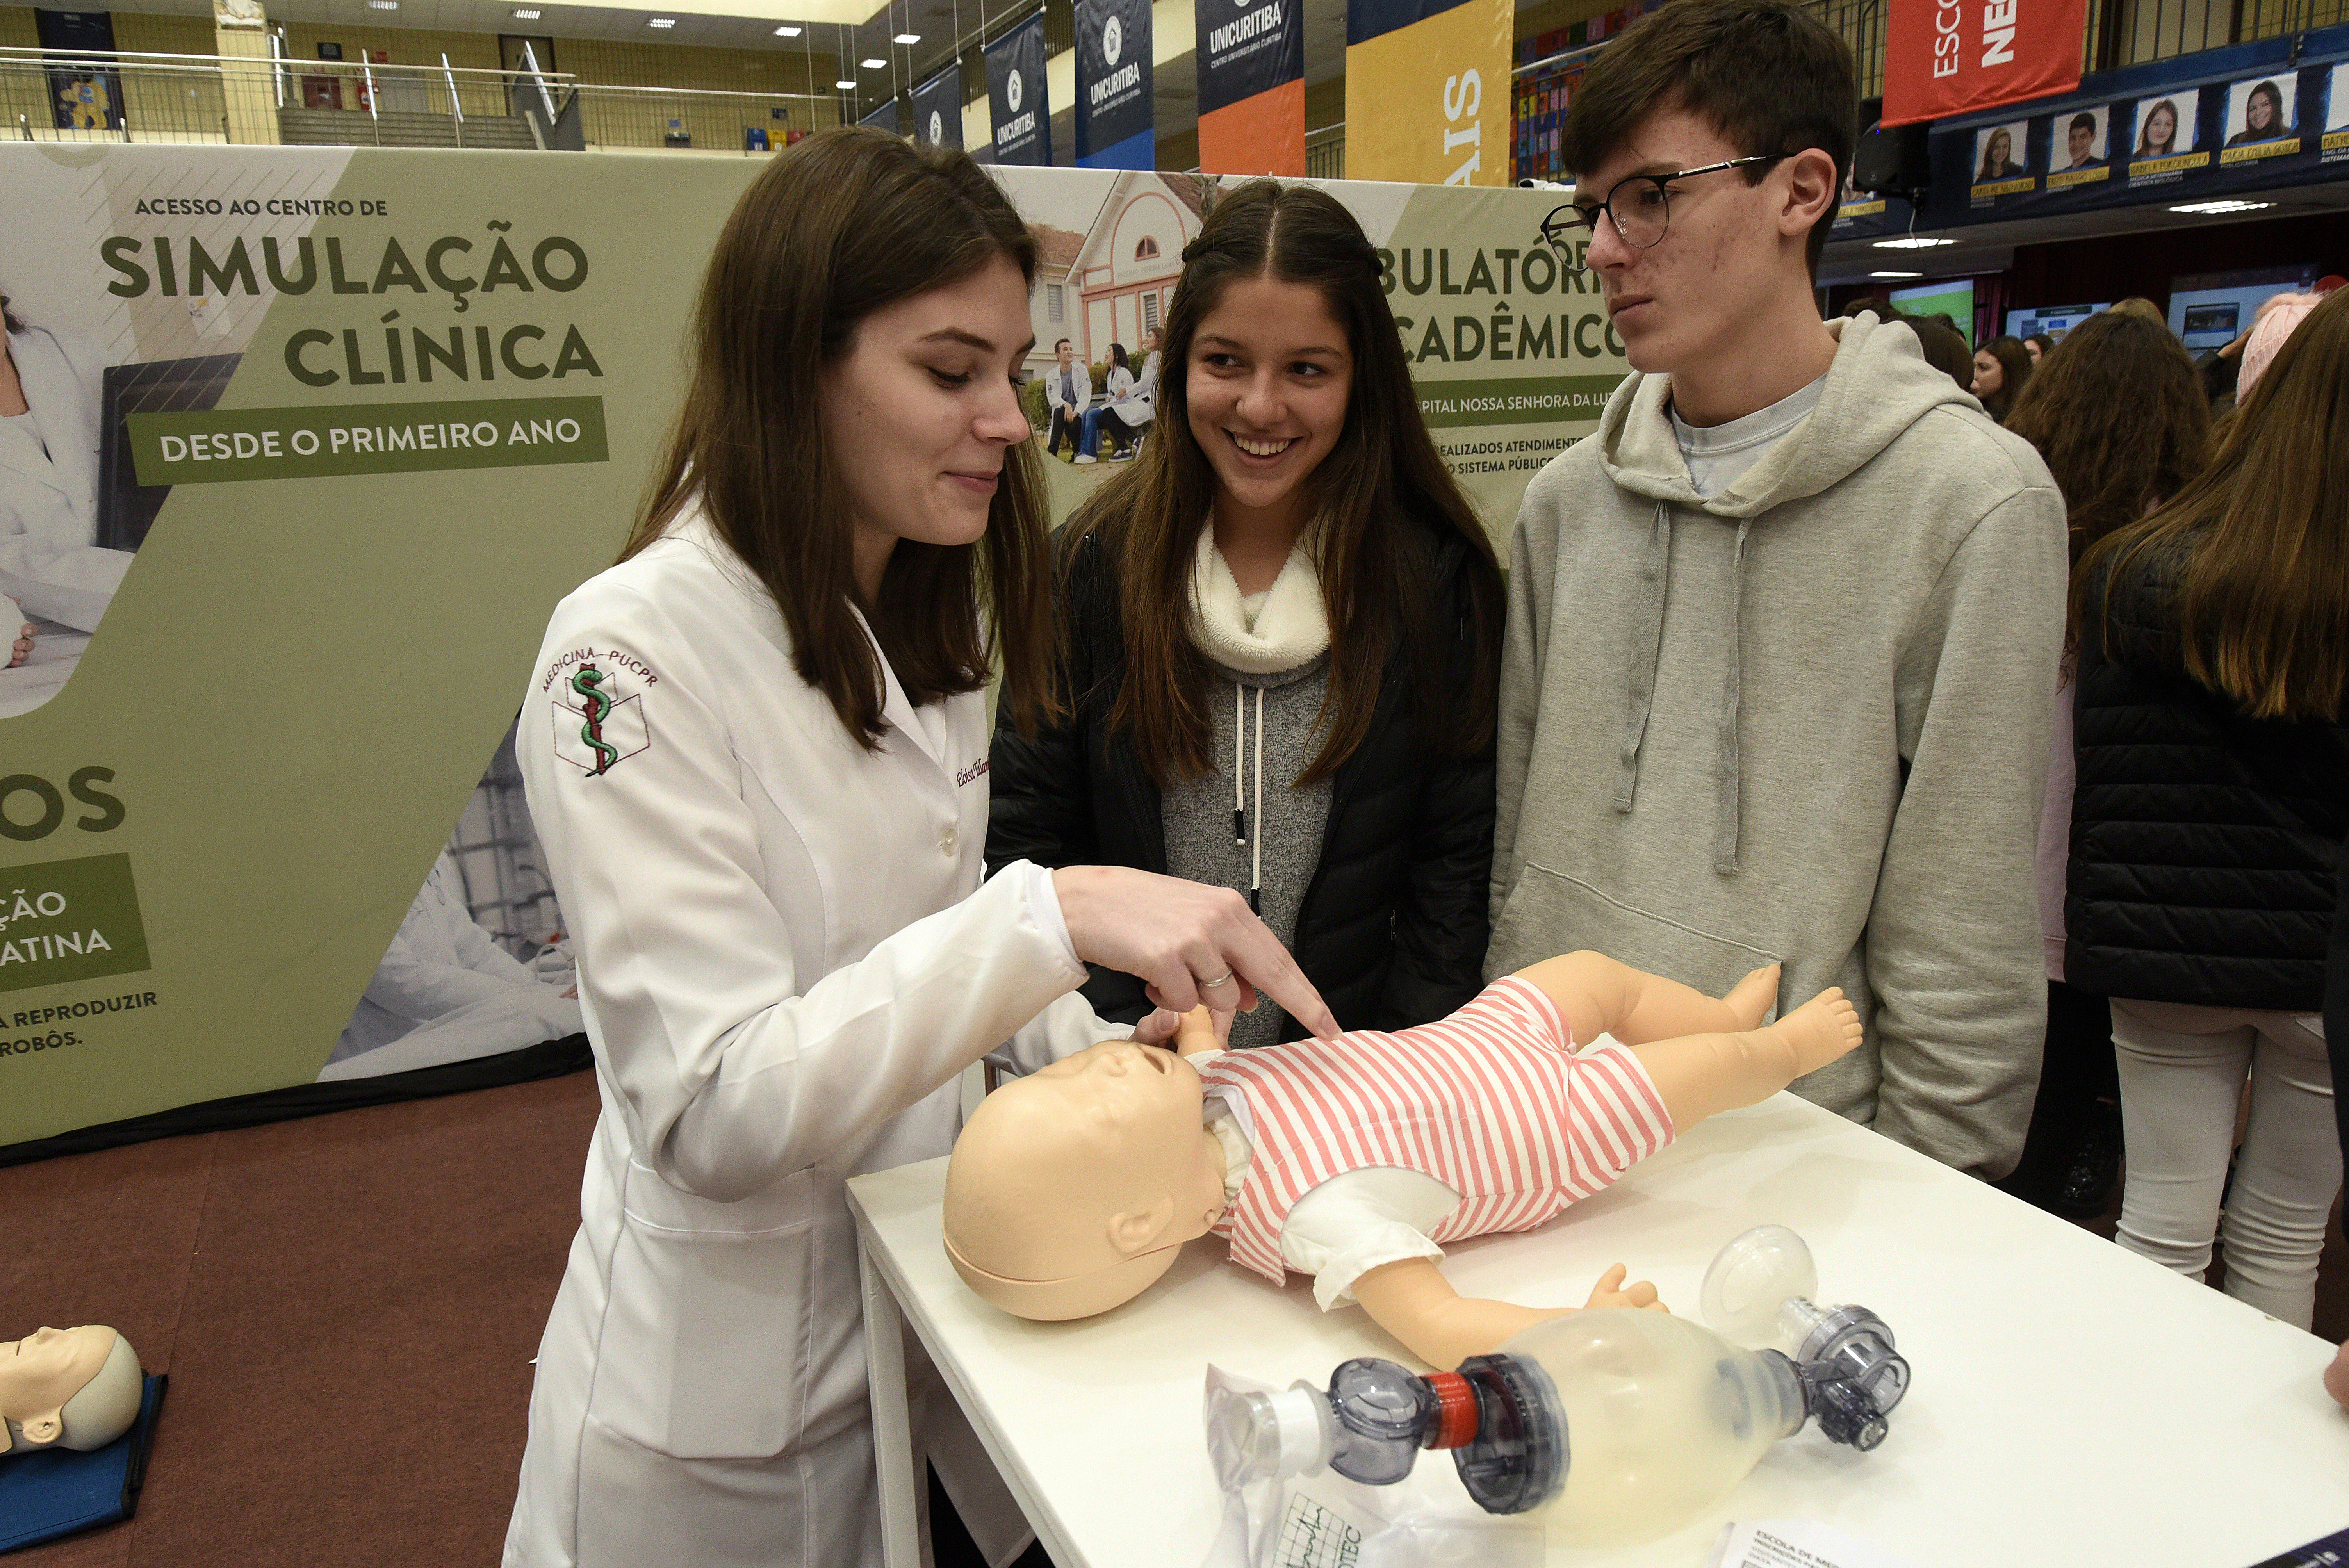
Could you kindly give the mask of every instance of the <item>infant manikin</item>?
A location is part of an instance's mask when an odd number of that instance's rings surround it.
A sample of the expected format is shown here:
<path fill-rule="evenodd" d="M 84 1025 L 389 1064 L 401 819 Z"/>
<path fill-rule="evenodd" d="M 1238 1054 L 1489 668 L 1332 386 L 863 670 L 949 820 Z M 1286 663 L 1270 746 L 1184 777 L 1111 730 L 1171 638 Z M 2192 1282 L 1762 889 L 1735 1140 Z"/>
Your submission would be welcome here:
<path fill-rule="evenodd" d="M 1714 1112 L 1754 1104 L 1857 1046 L 1864 1033 L 1853 1006 L 1834 988 L 1765 1027 L 1780 970 L 1757 970 L 1719 999 L 1587 951 L 1551 959 L 1497 982 L 1446 1020 L 1395 1033 L 1351 1032 L 1331 1046 L 1309 1039 L 1245 1052 L 1222 1052 L 1204 1008 L 1185 1021 L 1174 1051 L 1105 1040 L 988 1096 L 956 1143 L 945 1194 L 945 1246 L 960 1276 L 982 1297 L 1014 1315 L 1045 1321 L 1089 1316 L 1131 1300 L 1165 1271 L 1185 1242 L 1212 1231 L 1228 1239 L 1231 1259 L 1280 1284 L 1288 1268 L 1312 1274 L 1324 1309 L 1356 1299 L 1381 1326 L 1433 1367 L 1449 1367 L 1563 1310 L 1459 1297 L 1438 1271 L 1442 1241 L 1536 1227 Z M 1600 1279 L 1588 1306 L 1661 1306 L 1651 1284 L 1626 1284 L 1620 1264 Z M 1577 1055 L 1574 1043 L 1603 1034 L 1621 1043 Z"/>
<path fill-rule="evenodd" d="M 26 1338 L 0 1343 L 0 1460 L 53 1448 L 86 1451 L 101 1448 L 119 1438 L 136 1421 L 145 1382 L 138 1357 L 125 1338 L 109 1326 L 87 1326 L 65 1330 L 44 1326 Z"/>

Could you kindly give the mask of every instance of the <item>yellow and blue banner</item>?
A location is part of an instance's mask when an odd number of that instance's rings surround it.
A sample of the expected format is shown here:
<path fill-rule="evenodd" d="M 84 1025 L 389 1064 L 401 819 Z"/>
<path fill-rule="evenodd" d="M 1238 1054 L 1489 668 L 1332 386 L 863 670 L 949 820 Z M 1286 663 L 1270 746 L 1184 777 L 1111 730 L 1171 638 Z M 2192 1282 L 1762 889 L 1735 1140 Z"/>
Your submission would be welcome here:
<path fill-rule="evenodd" d="M 1509 183 L 1511 71 L 1514 0 L 1349 0 L 1346 78 L 1347 175 L 1355 179 L 1498 187 Z"/>

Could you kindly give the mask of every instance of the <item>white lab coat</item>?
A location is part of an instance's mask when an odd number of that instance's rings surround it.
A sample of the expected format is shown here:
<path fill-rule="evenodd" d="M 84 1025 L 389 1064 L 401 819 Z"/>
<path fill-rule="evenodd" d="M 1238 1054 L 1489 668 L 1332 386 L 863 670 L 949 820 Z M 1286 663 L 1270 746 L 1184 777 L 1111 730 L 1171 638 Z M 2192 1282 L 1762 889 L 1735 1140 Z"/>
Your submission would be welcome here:
<path fill-rule="evenodd" d="M 791 665 L 788 634 L 771 600 L 704 522 L 695 518 L 559 605 L 528 689 L 517 745 L 532 813 L 573 939 L 604 1107 L 587 1159 L 579 1229 L 541 1347 L 521 1483 L 504 1557 L 512 1567 L 879 1563 L 878 1522 L 854 1237 L 843 1191 L 846 1176 L 947 1154 L 960 1126 L 958 1069 L 1000 1042 L 1029 1068 L 1126 1030 L 1101 1023 L 1072 990 L 1083 980 L 1057 912 L 1031 907 L 1032 869 L 1021 861 L 980 886 L 988 810 L 988 722 L 978 693 L 916 712 L 891 677 L 885 749 L 864 752 Z M 988 1529 L 982 1498 L 1009 1503 L 997 1477 L 950 1462 L 949 1443 L 929 1449 L 979 1539 L 1009 1556 L 1025 1531 Z M 612 706 L 591 741 L 580 681 L 595 681 Z"/>
<path fill-rule="evenodd" d="M 83 631 L 93 632 L 133 558 L 130 552 L 97 547 L 102 376 L 109 358 L 95 338 L 33 326 L 5 340 L 38 433 L 30 436 L 14 420 L 0 418 L 0 593 L 19 599 L 25 611 Z"/>

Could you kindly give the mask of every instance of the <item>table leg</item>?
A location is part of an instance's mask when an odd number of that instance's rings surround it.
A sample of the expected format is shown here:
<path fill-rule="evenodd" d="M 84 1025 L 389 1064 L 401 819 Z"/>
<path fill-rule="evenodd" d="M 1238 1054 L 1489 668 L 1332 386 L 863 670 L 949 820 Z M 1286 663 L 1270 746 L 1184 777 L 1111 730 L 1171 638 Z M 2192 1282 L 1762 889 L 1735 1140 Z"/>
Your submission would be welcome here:
<path fill-rule="evenodd" d="M 864 1321 L 885 1568 L 919 1568 L 921 1561 L 916 1491 L 904 1349 L 904 1327 L 900 1308 L 867 1253 L 860 1233 L 859 1260 L 863 1294 Z"/>

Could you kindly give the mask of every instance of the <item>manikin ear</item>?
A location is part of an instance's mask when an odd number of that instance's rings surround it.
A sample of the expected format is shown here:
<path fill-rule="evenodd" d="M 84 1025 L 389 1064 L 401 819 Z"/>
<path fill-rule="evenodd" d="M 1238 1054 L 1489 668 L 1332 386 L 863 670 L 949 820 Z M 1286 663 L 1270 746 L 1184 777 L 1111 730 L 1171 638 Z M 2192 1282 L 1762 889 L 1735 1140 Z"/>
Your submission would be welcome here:
<path fill-rule="evenodd" d="M 1824 150 L 1814 148 L 1791 156 L 1782 167 L 1788 172 L 1788 200 L 1780 220 L 1781 234 L 1806 239 L 1813 227 L 1840 196 L 1834 159 Z"/>
<path fill-rule="evenodd" d="M 1174 1198 L 1170 1194 L 1145 1211 L 1119 1212 L 1111 1217 L 1108 1226 L 1109 1239 L 1122 1255 L 1130 1257 L 1154 1249 L 1171 1223 L 1174 1209 Z"/>
<path fill-rule="evenodd" d="M 63 1435 L 62 1408 L 27 1416 L 13 1424 L 18 1427 L 27 1445 L 33 1448 L 40 1448 L 55 1445 Z M 5 1426 L 0 1426 L 0 1442 L 5 1442 L 6 1436 Z"/>

